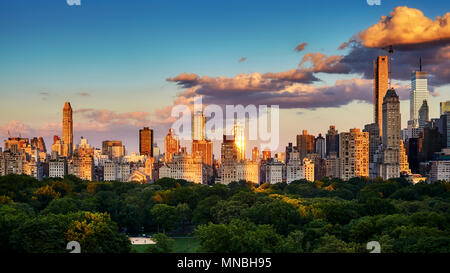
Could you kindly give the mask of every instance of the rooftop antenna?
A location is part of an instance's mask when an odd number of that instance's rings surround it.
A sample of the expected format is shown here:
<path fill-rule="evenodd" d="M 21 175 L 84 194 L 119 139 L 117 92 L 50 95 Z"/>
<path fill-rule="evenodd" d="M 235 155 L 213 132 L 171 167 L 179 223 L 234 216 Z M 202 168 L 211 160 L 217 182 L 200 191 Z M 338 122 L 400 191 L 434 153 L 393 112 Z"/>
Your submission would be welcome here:
<path fill-rule="evenodd" d="M 393 53 L 394 52 L 393 47 L 391 44 L 390 46 L 382 48 L 384 50 L 388 52 L 389 54 L 388 68 L 389 82 L 389 89 L 391 89 L 392 80 L 392 76 L 391 61 L 391 56 Z"/>
<path fill-rule="evenodd" d="M 422 61 L 420 56 L 419 58 L 419 63 L 420 73 L 422 70 Z"/>

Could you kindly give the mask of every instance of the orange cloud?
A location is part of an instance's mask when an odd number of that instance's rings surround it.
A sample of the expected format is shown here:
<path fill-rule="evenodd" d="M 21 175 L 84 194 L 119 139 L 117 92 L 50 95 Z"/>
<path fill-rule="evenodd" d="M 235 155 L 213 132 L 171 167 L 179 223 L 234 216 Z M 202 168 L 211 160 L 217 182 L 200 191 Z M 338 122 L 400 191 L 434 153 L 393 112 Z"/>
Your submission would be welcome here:
<path fill-rule="evenodd" d="M 390 45 L 408 45 L 440 41 L 450 39 L 450 12 L 446 13 L 443 17 L 437 16 L 435 20 L 433 20 L 425 16 L 421 10 L 410 8 L 406 7 L 397 7 L 391 12 L 389 16 L 382 16 L 380 21 L 366 30 L 359 33 L 359 36 L 364 46 L 372 48 L 384 47 Z"/>
<path fill-rule="evenodd" d="M 17 120 L 12 120 L 0 126 L 0 136 L 3 137 L 8 137 L 9 135 L 14 136 L 22 135 L 24 137 L 28 135 L 33 135 L 34 131 L 30 126 L 25 124 L 21 121 Z"/>
<path fill-rule="evenodd" d="M 299 64 L 299 67 L 303 67 L 305 63 L 309 62 L 312 66 L 308 70 L 315 73 L 319 72 L 332 73 L 348 73 L 348 69 L 340 64 L 340 62 L 343 58 L 343 56 L 334 55 L 328 56 L 322 53 L 319 52 L 315 53 L 307 53 L 303 58 Z"/>
<path fill-rule="evenodd" d="M 299 52 L 304 50 L 307 45 L 308 44 L 304 42 L 300 44 L 294 49 L 294 50 Z"/>
<path fill-rule="evenodd" d="M 193 73 L 188 74 L 188 73 L 185 72 L 173 78 L 168 78 L 165 80 L 172 82 L 178 82 L 176 83 L 185 87 L 190 87 L 195 86 L 197 81 L 200 79 L 199 76 Z"/>
<path fill-rule="evenodd" d="M 82 113 L 84 117 L 90 120 L 102 123 L 115 122 L 120 122 L 132 120 L 137 121 L 145 121 L 150 113 L 146 112 L 138 111 L 135 112 L 117 113 L 114 111 L 104 109 L 100 110 L 90 109 L 80 109 L 74 113 Z"/>

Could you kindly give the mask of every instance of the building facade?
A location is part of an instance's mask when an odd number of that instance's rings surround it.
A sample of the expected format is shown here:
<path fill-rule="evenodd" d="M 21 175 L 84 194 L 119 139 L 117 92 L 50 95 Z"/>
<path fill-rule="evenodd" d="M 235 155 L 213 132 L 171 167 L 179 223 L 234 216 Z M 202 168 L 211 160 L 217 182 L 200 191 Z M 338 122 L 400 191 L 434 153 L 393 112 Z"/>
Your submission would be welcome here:
<path fill-rule="evenodd" d="M 153 157 L 153 138 L 154 138 L 153 134 L 153 130 L 148 128 L 149 127 L 143 127 L 145 128 L 139 130 L 139 151 L 140 155 L 144 155 L 149 157 Z"/>
<path fill-rule="evenodd" d="M 382 149 L 377 168 L 378 172 L 379 170 L 378 176 L 386 180 L 392 178 L 400 177 L 400 156 L 401 134 L 401 125 L 400 102 L 399 98 L 394 89 L 392 88 L 388 90 L 385 96 L 383 104 L 383 122 Z"/>
<path fill-rule="evenodd" d="M 212 167 L 213 163 L 213 144 L 210 140 L 206 140 L 204 139 L 202 140 L 194 140 L 192 143 L 192 154 L 198 154 L 203 159 L 203 163 L 207 165 Z"/>
<path fill-rule="evenodd" d="M 107 140 L 102 142 L 102 154 L 108 156 L 109 159 L 112 160 L 124 157 L 126 155 L 126 151 L 125 146 L 122 145 L 122 141 L 114 140 Z"/>
<path fill-rule="evenodd" d="M 432 161 L 431 163 L 430 178 L 430 182 L 443 181 L 450 181 L 450 161 Z"/>
<path fill-rule="evenodd" d="M 340 178 L 344 180 L 348 180 L 354 177 L 369 177 L 369 136 L 368 132 L 362 132 L 358 129 L 350 129 L 350 132 L 340 133 L 340 151 L 339 155 L 340 161 Z"/>
<path fill-rule="evenodd" d="M 314 153 L 314 142 L 315 138 L 313 135 L 309 135 L 307 130 L 303 130 L 301 135 L 297 135 L 297 149 L 300 153 L 300 159 L 302 160 L 310 153 Z"/>
<path fill-rule="evenodd" d="M 174 129 L 171 128 L 165 138 L 165 162 L 170 162 L 173 158 L 173 157 L 179 153 L 180 148 L 178 136 L 175 134 Z"/>
<path fill-rule="evenodd" d="M 202 161 L 202 158 L 198 156 L 193 156 L 182 153 L 179 154 L 174 156 L 171 161 L 167 163 L 159 169 L 159 178 L 166 177 L 176 179 L 183 179 L 190 182 L 201 184 L 207 184 L 207 171 Z"/>
<path fill-rule="evenodd" d="M 373 99 L 374 105 L 374 123 L 379 124 L 380 134 L 381 136 L 383 131 L 382 125 L 383 127 L 382 114 L 382 109 L 383 99 L 389 87 L 388 85 L 389 77 L 389 69 L 388 56 L 378 56 L 373 65 L 374 73 L 373 91 L 374 101 Z"/>
<path fill-rule="evenodd" d="M 49 165 L 49 177 L 54 178 L 64 178 L 64 176 L 68 174 L 68 171 L 67 160 L 65 157 L 61 157 L 59 158 L 50 160 Z"/>
<path fill-rule="evenodd" d="M 440 115 L 444 115 L 446 111 L 447 112 L 450 112 L 450 101 L 446 101 L 444 102 L 440 102 Z"/>
<path fill-rule="evenodd" d="M 206 139 L 206 135 L 205 128 L 206 119 L 202 112 L 198 112 L 193 114 L 192 121 L 192 133 L 193 141 L 201 141 Z"/>
<path fill-rule="evenodd" d="M 334 125 L 331 125 L 326 135 L 326 155 L 328 156 L 333 153 L 336 155 L 339 155 L 339 135 L 337 130 L 336 130 Z"/>
<path fill-rule="evenodd" d="M 63 109 L 63 116 L 62 129 L 63 127 L 62 143 L 63 147 L 61 155 L 67 157 L 71 157 L 73 153 L 73 125 L 72 108 L 70 104 L 70 102 L 66 102 Z"/>
<path fill-rule="evenodd" d="M 282 163 L 275 160 L 269 160 L 269 161 L 265 163 L 265 181 L 261 181 L 261 183 L 266 183 L 273 184 L 282 183 L 283 181 L 283 165 Z"/>
<path fill-rule="evenodd" d="M 315 140 L 315 153 L 320 154 L 320 155 L 322 159 L 326 158 L 326 141 L 322 134 L 319 134 L 317 138 Z"/>
<path fill-rule="evenodd" d="M 411 76 L 410 104 L 410 118 L 414 123 L 418 125 L 419 111 L 422 106 L 425 100 L 428 104 L 429 97 L 427 72 L 419 71 L 414 71 Z"/>

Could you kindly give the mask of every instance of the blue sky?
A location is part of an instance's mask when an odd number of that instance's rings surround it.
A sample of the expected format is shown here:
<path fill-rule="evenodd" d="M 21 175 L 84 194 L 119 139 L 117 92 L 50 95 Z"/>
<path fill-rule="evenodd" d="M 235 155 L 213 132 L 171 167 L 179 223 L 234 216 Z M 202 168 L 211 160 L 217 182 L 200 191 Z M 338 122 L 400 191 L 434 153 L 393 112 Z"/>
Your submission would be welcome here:
<path fill-rule="evenodd" d="M 427 17 L 434 18 L 449 11 L 449 1 L 382 1 L 382 6 L 368 6 L 365 0 L 339 1 L 242 1 L 227 0 L 151 1 L 81 0 L 81 6 L 68 6 L 65 0 L 0 0 L 0 92 L 3 98 L 0 103 L 0 125 L 12 120 L 19 120 L 33 127 L 38 127 L 47 122 L 60 122 L 60 113 L 65 100 L 70 100 L 75 109 L 89 108 L 114 110 L 119 112 L 136 111 L 153 111 L 163 106 L 170 105 L 180 89 L 173 83 L 166 82 L 166 78 L 185 72 L 211 76 L 233 76 L 240 73 L 261 72 L 280 72 L 296 67 L 304 54 L 294 51 L 295 46 L 303 42 L 308 42 L 307 52 L 319 51 L 328 55 L 339 54 L 337 47 L 353 35 L 377 22 L 382 15 L 388 15 L 396 6 L 405 5 L 422 10 Z M 330 122 L 324 122 L 320 128 L 310 128 L 314 133 L 323 132 Z M 331 82 L 340 77 L 325 75 L 322 80 Z M 237 62 L 242 57 L 248 58 L 244 63 Z M 361 127 L 365 120 L 361 120 L 355 127 Z M 136 140 L 130 140 L 130 145 L 134 145 Z"/>

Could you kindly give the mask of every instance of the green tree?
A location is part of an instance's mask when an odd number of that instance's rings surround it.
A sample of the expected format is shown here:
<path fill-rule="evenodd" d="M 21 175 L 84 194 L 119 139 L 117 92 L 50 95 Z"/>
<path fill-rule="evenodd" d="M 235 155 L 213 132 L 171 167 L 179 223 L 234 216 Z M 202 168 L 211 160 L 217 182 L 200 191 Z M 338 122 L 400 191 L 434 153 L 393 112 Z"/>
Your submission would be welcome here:
<path fill-rule="evenodd" d="M 344 201 L 332 200 L 334 201 L 320 203 L 318 204 L 324 214 L 326 220 L 331 223 L 334 224 L 338 223 L 342 225 L 349 223 L 353 219 L 359 218 L 358 207 L 360 206 L 355 202 Z"/>
<path fill-rule="evenodd" d="M 242 215 L 249 218 L 253 222 L 257 224 L 269 224 L 273 226 L 279 234 L 285 235 L 297 228 L 303 223 L 304 223 L 299 211 L 299 210 L 292 205 L 280 200 L 275 200 L 269 203 L 258 203 L 243 212 Z"/>
<path fill-rule="evenodd" d="M 121 202 L 117 219 L 117 223 L 121 229 L 125 229 L 127 233 L 136 234 L 142 231 L 143 223 L 143 213 L 140 208 L 132 204 L 128 204 L 124 202 Z"/>
<path fill-rule="evenodd" d="M 256 225 L 248 220 L 238 219 L 233 219 L 230 224 L 217 224 L 201 225 L 195 230 L 195 234 L 200 243 L 200 251 L 219 253 L 267 253 L 282 252 L 283 237 L 277 233 L 270 225 Z"/>
<path fill-rule="evenodd" d="M 368 216 L 369 215 L 387 214 L 391 214 L 395 213 L 395 207 L 391 203 L 389 200 L 385 200 L 380 198 L 369 198 L 364 205 L 364 208 Z"/>
<path fill-rule="evenodd" d="M 193 217 L 192 221 L 197 224 L 206 224 L 215 220 L 213 218 L 213 213 L 211 209 L 222 199 L 220 197 L 216 195 L 212 195 L 212 196 L 207 197 L 199 202 L 197 206 L 194 210 L 193 213 Z"/>
<path fill-rule="evenodd" d="M 192 211 L 189 206 L 185 203 L 181 203 L 176 206 L 177 211 L 177 214 L 182 227 L 183 233 L 185 230 L 186 223 L 187 224 L 189 224 L 192 218 Z"/>
<path fill-rule="evenodd" d="M 283 243 L 282 250 L 285 253 L 303 253 L 304 251 L 303 247 L 304 243 L 304 240 L 305 236 L 303 232 L 299 230 L 290 233 L 284 241 Z"/>
<path fill-rule="evenodd" d="M 175 241 L 174 239 L 170 238 L 164 234 L 160 233 L 158 233 L 153 235 L 152 239 L 155 243 L 156 244 L 151 244 L 147 247 L 146 251 L 149 253 L 169 253 L 173 252 L 173 248 Z"/>
<path fill-rule="evenodd" d="M 228 201 L 220 200 L 211 210 L 215 223 L 230 223 L 233 219 L 240 218 L 243 211 L 248 208 L 248 204 L 242 203 L 238 201 Z"/>
<path fill-rule="evenodd" d="M 407 201 L 420 200 L 424 199 L 412 188 L 401 188 L 391 195 L 390 198 L 395 199 L 405 200 Z"/>
<path fill-rule="evenodd" d="M 10 239 L 11 244 L 16 252 L 25 253 L 67 253 L 66 246 L 67 242 L 65 236 L 70 224 L 74 217 L 66 215 L 59 215 L 52 214 L 44 216 L 38 216 L 34 218 L 29 218 L 22 222 L 12 233 Z"/>
<path fill-rule="evenodd" d="M 76 218 L 70 225 L 65 233 L 65 239 L 68 241 L 76 241 L 80 243 L 82 253 L 128 253 L 131 249 L 131 243 L 127 236 L 118 232 L 118 228 L 116 223 L 111 221 L 109 214 L 103 213 L 80 212 L 72 215 Z"/>
<path fill-rule="evenodd" d="M 377 232 L 376 225 L 376 218 L 374 217 L 364 217 L 354 220 L 349 224 L 350 228 L 350 239 L 353 241 L 360 243 L 368 242 Z"/>
<path fill-rule="evenodd" d="M 158 226 L 158 234 L 161 226 L 164 234 L 168 229 L 169 229 L 173 227 L 177 221 L 178 219 L 177 215 L 177 211 L 175 207 L 164 204 L 155 204 L 151 210 L 151 214 L 154 218 Z"/>
<path fill-rule="evenodd" d="M 66 214 L 76 212 L 78 211 L 80 207 L 80 203 L 79 201 L 72 198 L 66 197 L 65 198 L 55 199 L 52 200 L 48 205 L 42 212 L 44 214 L 51 214 L 49 213 L 58 214 Z"/>
<path fill-rule="evenodd" d="M 316 248 L 315 248 L 313 252 L 318 253 L 356 253 L 361 251 L 361 247 L 354 243 L 347 243 L 344 241 L 337 238 L 333 235 L 330 235 L 326 234 L 326 235 L 319 239 L 319 241 Z"/>
<path fill-rule="evenodd" d="M 33 217 L 24 210 L 14 204 L 9 204 L 7 205 L 1 205 L 0 208 L 0 252 L 4 253 L 6 252 L 10 252 L 14 251 L 13 245 L 10 241 L 11 239 L 11 235 L 15 229 L 16 229 L 23 223 Z"/>

